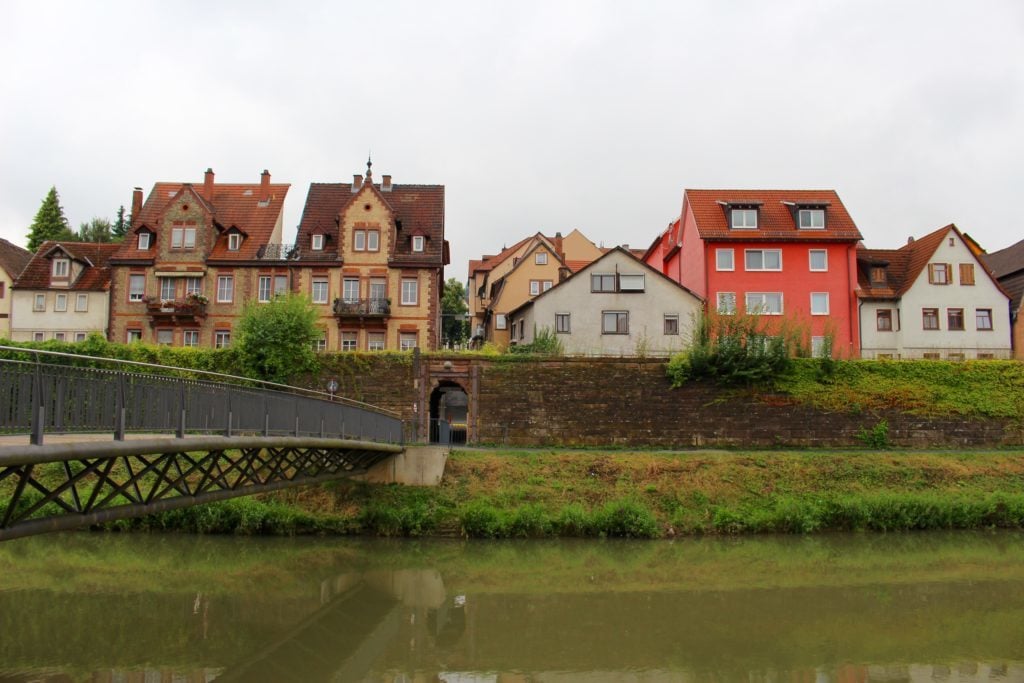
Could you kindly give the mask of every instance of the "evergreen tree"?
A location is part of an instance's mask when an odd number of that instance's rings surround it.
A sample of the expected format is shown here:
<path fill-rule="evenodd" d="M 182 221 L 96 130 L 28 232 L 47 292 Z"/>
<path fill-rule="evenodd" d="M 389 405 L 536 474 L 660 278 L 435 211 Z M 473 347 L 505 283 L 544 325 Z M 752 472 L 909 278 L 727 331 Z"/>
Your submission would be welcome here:
<path fill-rule="evenodd" d="M 124 205 L 121 205 L 116 213 L 116 218 L 111 230 L 114 241 L 120 242 L 124 239 L 130 226 L 130 220 L 126 218 Z"/>
<path fill-rule="evenodd" d="M 82 223 L 76 237 L 77 241 L 85 242 L 108 243 L 113 241 L 112 229 L 110 221 L 104 218 L 100 218 L 94 217 L 91 221 Z"/>
<path fill-rule="evenodd" d="M 58 195 L 55 187 L 51 187 L 50 191 L 44 199 L 29 230 L 27 248 L 34 253 L 45 240 L 58 240 L 73 241 L 75 236 L 70 228 L 59 201 Z"/>

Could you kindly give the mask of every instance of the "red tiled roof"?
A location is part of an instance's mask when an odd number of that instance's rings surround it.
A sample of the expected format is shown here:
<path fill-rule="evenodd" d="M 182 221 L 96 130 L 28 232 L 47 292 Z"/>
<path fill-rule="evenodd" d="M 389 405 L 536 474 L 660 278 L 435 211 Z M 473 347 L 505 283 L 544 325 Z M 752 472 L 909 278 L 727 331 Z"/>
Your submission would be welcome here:
<path fill-rule="evenodd" d="M 699 236 L 706 240 L 782 241 L 859 241 L 862 237 L 835 190 L 720 190 L 686 189 L 685 199 L 693 213 Z M 826 228 L 819 230 L 798 229 L 790 207 L 782 202 L 794 204 L 826 205 Z M 759 204 L 758 227 L 753 230 L 736 230 L 729 227 L 727 212 L 728 208 L 719 202 L 730 204 Z"/>
<path fill-rule="evenodd" d="M 213 248 L 206 258 L 222 260 L 254 260 L 260 248 L 269 243 L 282 211 L 289 184 L 269 184 L 267 201 L 261 201 L 261 183 L 213 183 L 212 198 L 203 198 L 203 184 L 158 182 L 153 187 L 138 216 L 132 216 L 133 231 L 144 225 L 160 236 L 163 230 L 162 219 L 167 206 L 182 192 L 191 192 L 205 209 L 211 212 L 215 223 L 222 227 Z M 125 241 L 116 255 L 117 260 L 139 259 L 153 260 L 156 250 L 139 251 L 133 233 Z M 237 251 L 228 251 L 226 231 L 233 226 L 244 232 L 246 237 Z"/>
<path fill-rule="evenodd" d="M 380 184 L 374 184 L 377 194 L 393 213 L 396 224 L 401 224 L 401 229 L 397 231 L 396 243 L 390 260 L 393 265 L 418 265 L 443 266 L 446 262 L 444 230 L 445 189 L 443 185 L 392 184 L 389 192 L 380 191 Z M 358 193 L 353 193 L 351 183 L 311 183 L 296 238 L 299 257 L 322 260 L 326 257 L 340 259 L 339 252 L 337 218 Z M 310 236 L 317 232 L 328 234 L 333 238 L 326 241 L 323 252 L 312 252 Z M 412 252 L 410 241 L 401 238 L 419 233 L 426 236 L 423 253 Z"/>
<path fill-rule="evenodd" d="M 67 289 L 74 290 L 101 291 L 109 288 L 111 274 L 108 261 L 119 249 L 122 245 L 114 243 L 94 243 L 45 241 L 14 283 L 14 288 L 23 289 L 45 289 L 50 287 L 51 265 L 50 254 L 56 250 L 62 250 L 72 259 L 84 264 L 85 268 L 79 277 Z"/>
<path fill-rule="evenodd" d="M 594 261 L 582 260 L 568 260 L 564 262 L 572 273 L 575 273 L 589 265 Z"/>
<path fill-rule="evenodd" d="M 13 279 L 17 278 L 32 258 L 32 253 L 4 239 L 0 238 L 0 265 L 8 274 Z"/>
<path fill-rule="evenodd" d="M 469 265 L 469 273 L 471 277 L 475 272 L 489 271 L 505 260 L 529 241 L 535 238 L 538 235 L 534 234 L 524 238 L 509 247 L 505 247 L 502 251 L 495 255 L 485 255 L 479 260 L 470 260 Z"/>

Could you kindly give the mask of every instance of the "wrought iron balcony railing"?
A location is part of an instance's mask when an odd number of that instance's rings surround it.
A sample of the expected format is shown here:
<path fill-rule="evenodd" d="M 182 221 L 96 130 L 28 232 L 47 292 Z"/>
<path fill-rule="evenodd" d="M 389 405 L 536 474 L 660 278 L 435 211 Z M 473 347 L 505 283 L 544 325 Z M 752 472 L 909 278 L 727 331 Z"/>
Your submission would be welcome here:
<path fill-rule="evenodd" d="M 183 299 L 164 300 L 156 298 L 149 298 L 144 301 L 146 305 L 147 313 L 152 319 L 160 321 L 202 318 L 206 316 L 207 301 L 205 297 L 197 296 L 190 296 Z"/>
<path fill-rule="evenodd" d="M 335 299 L 333 306 L 334 314 L 338 317 L 363 317 L 372 316 L 385 317 L 390 315 L 390 300 L 385 298 L 371 298 L 369 299 Z"/>

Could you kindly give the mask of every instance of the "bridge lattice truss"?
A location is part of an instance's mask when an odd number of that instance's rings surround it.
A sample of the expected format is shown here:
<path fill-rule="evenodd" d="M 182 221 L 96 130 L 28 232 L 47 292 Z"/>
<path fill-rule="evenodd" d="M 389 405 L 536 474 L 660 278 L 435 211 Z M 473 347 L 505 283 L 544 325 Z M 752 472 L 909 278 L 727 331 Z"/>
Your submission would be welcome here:
<path fill-rule="evenodd" d="M 34 447 L 28 456 L 24 449 L 5 455 L 0 448 L 0 489 L 11 493 L 0 501 L 0 540 L 80 527 L 290 487 L 339 479 L 363 473 L 372 465 L 402 450 L 401 446 L 339 439 L 291 437 L 197 437 L 181 439 L 143 439 L 119 442 L 56 444 Z"/>

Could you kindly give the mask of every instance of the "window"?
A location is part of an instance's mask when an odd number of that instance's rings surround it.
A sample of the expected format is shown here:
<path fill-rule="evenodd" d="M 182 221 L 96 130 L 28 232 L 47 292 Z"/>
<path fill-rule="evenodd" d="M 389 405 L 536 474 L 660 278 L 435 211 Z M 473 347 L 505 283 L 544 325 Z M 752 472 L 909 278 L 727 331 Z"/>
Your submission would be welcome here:
<path fill-rule="evenodd" d="M 370 313 L 389 313 L 389 306 L 386 295 L 386 278 L 371 278 L 369 282 L 369 290 L 368 294 Z"/>
<path fill-rule="evenodd" d="M 65 258 L 57 258 L 53 260 L 52 269 L 52 274 L 54 278 L 65 278 L 69 277 L 69 260 Z"/>
<path fill-rule="evenodd" d="M 716 249 L 716 269 L 719 271 L 734 271 L 734 249 L 726 249 Z"/>
<path fill-rule="evenodd" d="M 137 246 L 138 250 L 148 250 L 150 246 L 150 233 L 146 231 L 143 231 L 138 234 L 138 239 Z"/>
<path fill-rule="evenodd" d="M 746 250 L 745 255 L 745 267 L 747 271 L 782 271 L 782 263 L 781 250 Z"/>
<path fill-rule="evenodd" d="M 418 305 L 418 281 L 415 279 L 403 279 L 401 283 L 401 301 L 402 305 Z"/>
<path fill-rule="evenodd" d="M 629 334 L 628 321 L 628 312 L 624 311 L 602 311 L 602 334 Z"/>
<path fill-rule="evenodd" d="M 995 358 L 994 353 L 983 352 L 979 352 L 975 355 L 977 360 L 991 360 Z"/>
<path fill-rule="evenodd" d="M 173 329 L 158 329 L 156 335 L 156 341 L 158 345 L 170 345 L 173 343 L 174 333 Z"/>
<path fill-rule="evenodd" d="M 679 318 L 678 314 L 664 314 L 664 325 L 663 327 L 665 335 L 670 335 L 674 336 L 679 334 Z"/>
<path fill-rule="evenodd" d="M 871 268 L 871 282 L 874 284 L 879 284 L 883 285 L 887 282 L 886 269 L 884 266 L 876 266 Z"/>
<path fill-rule="evenodd" d="M 950 268 L 949 264 L 941 263 L 932 263 L 928 265 L 928 271 L 929 283 L 933 284 L 944 285 L 950 284 Z"/>
<path fill-rule="evenodd" d="M 424 237 L 419 235 L 412 237 L 412 252 L 424 252 Z"/>
<path fill-rule="evenodd" d="M 55 297 L 55 301 L 54 312 L 67 312 L 67 294 L 63 293 L 58 293 Z"/>
<path fill-rule="evenodd" d="M 282 296 L 287 294 L 288 290 L 288 275 L 276 275 L 274 278 L 274 291 L 273 289 L 274 296 Z"/>
<path fill-rule="evenodd" d="M 34 332 L 33 335 L 33 341 L 39 342 L 44 341 L 44 333 L 40 331 L 41 332 Z"/>
<path fill-rule="evenodd" d="M 215 348 L 225 348 L 229 346 L 231 342 L 231 333 L 227 330 L 217 330 L 214 334 L 214 344 Z"/>
<path fill-rule="evenodd" d="M 82 342 L 86 340 L 87 336 L 88 335 L 84 332 L 76 332 L 75 335 L 75 342 Z"/>
<path fill-rule="evenodd" d="M 736 293 L 732 292 L 717 292 L 717 312 L 720 314 L 731 315 L 736 313 Z"/>
<path fill-rule="evenodd" d="M 548 256 L 547 252 L 541 251 L 535 253 L 535 265 L 546 265 L 548 262 Z"/>
<path fill-rule="evenodd" d="M 313 234 L 311 240 L 311 246 L 312 250 L 317 251 L 323 250 L 324 235 L 320 234 Z"/>
<path fill-rule="evenodd" d="M 991 309 L 976 309 L 976 329 L 982 331 L 989 331 L 993 330 L 993 326 L 992 313 Z"/>
<path fill-rule="evenodd" d="M 369 332 L 368 334 L 367 347 L 369 351 L 381 351 L 385 350 L 385 333 L 381 332 Z"/>
<path fill-rule="evenodd" d="M 84 312 L 88 310 L 88 294 L 80 293 L 76 295 L 75 312 Z"/>
<path fill-rule="evenodd" d="M 553 284 L 554 283 L 550 280 L 545 280 L 541 282 L 542 286 L 542 291 L 546 292 L 547 291 L 552 288 Z"/>
<path fill-rule="evenodd" d="M 892 309 L 881 309 L 876 311 L 876 329 L 879 331 L 893 331 L 892 313 Z"/>
<path fill-rule="evenodd" d="M 811 356 L 815 358 L 822 358 L 825 354 L 825 337 L 821 336 L 811 336 Z"/>
<path fill-rule="evenodd" d="M 341 337 L 341 351 L 357 351 L 358 333 L 354 331 L 343 331 Z"/>
<path fill-rule="evenodd" d="M 961 285 L 974 285 L 975 281 L 974 264 L 959 264 L 959 280 Z"/>
<path fill-rule="evenodd" d="M 360 295 L 360 282 L 358 278 L 343 278 L 343 302 L 348 303 L 358 303 Z"/>
<path fill-rule="evenodd" d="M 923 330 L 939 330 L 939 323 L 938 308 L 922 308 L 923 324 Z"/>
<path fill-rule="evenodd" d="M 268 302 L 271 300 L 272 292 L 272 276 L 259 276 L 258 281 L 258 302 Z"/>
<path fill-rule="evenodd" d="M 530 296 L 536 296 L 540 294 L 540 288 L 541 284 L 539 280 L 531 280 L 529 284 L 530 288 Z"/>
<path fill-rule="evenodd" d="M 174 300 L 176 291 L 176 283 L 174 278 L 164 277 L 158 279 L 159 281 L 160 299 L 164 301 Z"/>
<path fill-rule="evenodd" d="M 615 274 L 591 274 L 591 292 L 615 292 Z"/>
<path fill-rule="evenodd" d="M 781 315 L 783 311 L 783 297 L 782 293 L 774 292 L 776 293 L 747 293 L 745 296 L 745 305 L 747 313 L 769 315 Z"/>
<path fill-rule="evenodd" d="M 961 308 L 949 308 L 947 311 L 947 329 L 951 331 L 960 331 L 964 330 L 964 310 Z"/>
<path fill-rule="evenodd" d="M 505 314 L 496 314 L 495 319 L 495 329 L 502 330 L 507 329 L 507 320 Z"/>
<path fill-rule="evenodd" d="M 54 335 L 54 340 L 62 342 L 66 340 L 66 333 L 64 332 L 55 332 Z"/>
<path fill-rule="evenodd" d="M 402 332 L 399 336 L 399 347 L 401 351 L 412 351 L 417 345 L 417 333 L 413 332 Z"/>
<path fill-rule="evenodd" d="M 138 302 L 143 300 L 145 288 L 145 275 L 141 274 L 131 274 L 129 277 L 129 291 L 128 298 L 129 302 Z"/>
<path fill-rule="evenodd" d="M 328 301 L 328 279 L 325 277 L 316 277 L 312 279 L 311 299 L 313 304 L 326 304 Z"/>
<path fill-rule="evenodd" d="M 228 235 L 228 249 L 231 251 L 236 251 L 239 249 L 241 242 L 241 235 L 238 233 L 232 233 Z"/>
<path fill-rule="evenodd" d="M 757 229 L 757 209 L 732 209 L 730 213 L 730 226 L 734 229 Z"/>
<path fill-rule="evenodd" d="M 185 295 L 187 296 L 191 295 L 200 296 L 202 295 L 202 279 L 199 277 L 187 277 L 185 280 Z"/>
<path fill-rule="evenodd" d="M 570 313 L 555 313 L 555 329 L 556 333 L 567 334 L 571 332 L 570 323 Z"/>
<path fill-rule="evenodd" d="M 5 292 L 5 287 L 6 283 L 2 282 L 0 282 L 0 299 L 4 298 Z"/>
<path fill-rule="evenodd" d="M 46 295 L 42 293 L 38 293 L 34 295 L 33 302 L 33 311 L 40 312 L 45 311 L 46 299 Z"/>
<path fill-rule="evenodd" d="M 196 233 L 196 227 L 173 227 L 172 232 L 171 248 L 176 249 L 191 249 L 195 247 Z"/>
<path fill-rule="evenodd" d="M 126 330 L 126 343 L 139 342 L 142 338 L 142 334 L 140 329 L 132 329 L 130 328 Z"/>
<path fill-rule="evenodd" d="M 816 272 L 828 270 L 828 254 L 827 250 L 811 249 L 809 251 L 809 269 Z"/>
<path fill-rule="evenodd" d="M 954 361 L 965 361 L 965 354 L 961 352 L 951 352 L 947 354 L 947 360 Z"/>
<path fill-rule="evenodd" d="M 353 234 L 353 249 L 356 251 L 366 251 L 366 230 L 355 230 Z"/>
<path fill-rule="evenodd" d="M 231 303 L 233 300 L 233 276 L 218 276 L 217 287 L 217 294 L 216 301 L 222 303 Z"/>
<path fill-rule="evenodd" d="M 182 340 L 183 346 L 190 347 L 194 347 L 198 346 L 199 334 L 199 330 L 184 330 Z"/>
<path fill-rule="evenodd" d="M 922 354 L 923 359 L 928 360 L 941 360 L 941 354 L 937 352 L 926 352 Z"/>
<path fill-rule="evenodd" d="M 812 292 L 810 295 L 811 315 L 829 315 L 829 293 L 825 292 Z"/>
<path fill-rule="evenodd" d="M 379 251 L 379 242 L 380 232 L 377 230 L 369 230 L 367 233 L 367 251 Z"/>
<path fill-rule="evenodd" d="M 619 290 L 625 292 L 643 292 L 645 289 L 645 279 L 643 274 L 619 274 Z"/>
<path fill-rule="evenodd" d="M 312 350 L 317 353 L 326 351 L 327 345 L 327 331 L 322 329 L 318 331 L 318 336 L 312 341 Z"/>
<path fill-rule="evenodd" d="M 824 209 L 802 209 L 798 210 L 799 229 L 824 229 L 825 225 L 825 213 Z"/>

